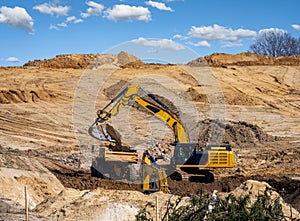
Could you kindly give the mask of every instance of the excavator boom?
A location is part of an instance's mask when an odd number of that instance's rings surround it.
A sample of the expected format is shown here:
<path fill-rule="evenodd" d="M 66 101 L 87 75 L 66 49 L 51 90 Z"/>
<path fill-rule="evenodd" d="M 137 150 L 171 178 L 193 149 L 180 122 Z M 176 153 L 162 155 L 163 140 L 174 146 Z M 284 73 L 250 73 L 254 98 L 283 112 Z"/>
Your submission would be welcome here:
<path fill-rule="evenodd" d="M 111 117 L 116 115 L 126 106 L 131 104 L 135 102 L 158 118 L 168 125 L 172 130 L 174 134 L 175 138 L 175 143 L 179 142 L 182 143 L 188 143 L 189 141 L 188 134 L 181 121 L 176 115 L 172 113 L 166 105 L 152 94 L 147 92 L 138 85 L 129 85 L 124 89 L 115 97 L 103 108 L 97 111 L 98 117 L 93 125 L 89 129 L 89 134 L 93 137 L 100 140 L 105 140 L 111 142 L 116 142 L 117 139 L 114 135 L 110 134 L 106 127 L 106 123 L 108 122 Z M 144 98 L 138 94 L 145 94 Z M 107 109 L 112 106 L 108 112 Z M 154 101 L 152 102 L 148 100 Z"/>

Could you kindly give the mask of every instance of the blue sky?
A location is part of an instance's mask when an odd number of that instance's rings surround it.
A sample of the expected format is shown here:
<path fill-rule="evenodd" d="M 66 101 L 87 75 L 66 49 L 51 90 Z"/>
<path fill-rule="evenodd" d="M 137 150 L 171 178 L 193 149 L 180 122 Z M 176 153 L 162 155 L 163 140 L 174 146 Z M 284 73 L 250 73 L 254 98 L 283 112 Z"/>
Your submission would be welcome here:
<path fill-rule="evenodd" d="M 100 0 L 91 1 L 71 0 L 56 0 L 52 1 L 36 0 L 18 0 L 14 1 L 8 0 L 0 0 L 0 31 L 1 35 L 0 66 L 21 65 L 30 60 L 51 58 L 58 54 L 81 53 L 116 53 L 121 50 L 125 50 L 143 59 L 157 58 L 175 63 L 183 63 L 196 57 L 210 54 L 215 52 L 238 53 L 249 50 L 249 46 L 253 40 L 260 32 L 271 30 L 286 31 L 295 37 L 300 37 L 300 1 L 296 0 L 279 1 L 275 0 L 254 0 L 250 1 L 230 0 L 216 0 L 212 1 L 192 0 Z"/>

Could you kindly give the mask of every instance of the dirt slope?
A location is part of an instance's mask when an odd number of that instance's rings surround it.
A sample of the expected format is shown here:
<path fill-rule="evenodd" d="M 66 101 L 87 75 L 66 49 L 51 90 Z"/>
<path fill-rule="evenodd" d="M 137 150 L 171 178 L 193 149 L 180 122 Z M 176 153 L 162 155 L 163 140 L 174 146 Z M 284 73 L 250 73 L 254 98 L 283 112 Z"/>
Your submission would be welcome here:
<path fill-rule="evenodd" d="M 0 148 L 0 164 L 1 168 L 0 175 L 0 196 L 3 198 L 10 199 L 24 207 L 24 186 L 27 186 L 28 195 L 30 196 L 29 204 L 29 208 L 32 209 L 37 205 L 50 196 L 54 196 L 60 192 L 64 188 L 58 179 L 36 159 L 27 155 L 27 154 L 20 151 L 13 150 L 9 149 Z"/>
<path fill-rule="evenodd" d="M 277 65 L 277 66 L 281 65 L 296 66 L 300 65 L 300 57 L 298 56 L 280 57 L 272 57 L 263 55 L 255 54 L 248 52 L 246 52 L 242 53 L 233 55 L 220 53 L 215 53 L 211 55 L 203 57 L 209 66 L 218 67 L 220 67 L 228 65 L 249 66 L 267 65 L 269 66 L 272 65 Z M 201 59 L 200 61 L 199 59 L 200 63 L 202 63 Z"/>
<path fill-rule="evenodd" d="M 89 66 L 94 68 L 102 65 L 109 64 L 113 64 L 118 66 L 127 65 L 133 62 L 137 64 L 138 63 L 142 63 L 138 58 L 125 52 L 121 52 L 117 55 L 107 54 L 72 54 L 58 55 L 54 58 L 49 59 L 39 60 L 30 61 L 24 64 L 24 67 L 28 67 L 51 68 L 68 68 L 81 69 L 86 68 Z"/>

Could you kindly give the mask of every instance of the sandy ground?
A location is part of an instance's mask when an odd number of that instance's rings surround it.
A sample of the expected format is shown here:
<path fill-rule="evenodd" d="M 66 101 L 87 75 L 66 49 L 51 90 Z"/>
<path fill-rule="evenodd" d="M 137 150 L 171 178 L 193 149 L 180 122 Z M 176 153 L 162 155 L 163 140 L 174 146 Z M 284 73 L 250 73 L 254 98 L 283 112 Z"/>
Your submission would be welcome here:
<path fill-rule="evenodd" d="M 113 57 L 113 64 L 100 68 L 96 66 L 89 70 L 78 68 L 26 67 L 0 68 L 0 86 L 0 161 L 1 197 L 23 205 L 23 201 L 21 197 L 24 185 L 29 186 L 33 209 L 44 200 L 50 199 L 54 206 L 59 204 L 60 208 L 67 207 L 63 215 L 57 215 L 58 212 L 39 210 L 35 211 L 43 216 L 62 217 L 75 217 L 73 209 L 69 209 L 68 205 L 79 204 L 83 209 L 86 202 L 83 197 L 90 194 L 100 197 L 99 202 L 107 202 L 99 209 L 125 211 L 131 211 L 133 215 L 139 207 L 113 201 L 110 194 L 102 198 L 99 187 L 123 194 L 121 189 L 138 190 L 137 186 L 124 184 L 90 177 L 88 168 L 90 164 L 90 145 L 98 142 L 86 134 L 87 128 L 94 122 L 96 109 L 102 107 L 128 82 L 141 84 L 146 90 L 164 97 L 177 107 L 185 123 L 189 126 L 191 139 L 207 142 L 217 139 L 230 143 L 233 147 L 236 155 L 236 167 L 232 169 L 215 170 L 216 182 L 212 184 L 186 183 L 170 181 L 171 192 L 181 195 L 195 194 L 200 187 L 209 192 L 216 188 L 221 191 L 231 191 L 249 178 L 268 182 L 279 191 L 285 189 L 284 199 L 291 203 L 295 208 L 299 209 L 300 169 L 300 90 L 300 66 L 294 65 L 221 65 L 217 67 L 162 65 L 153 64 L 145 65 L 139 62 L 121 67 Z M 148 114 L 132 107 L 126 109 L 112 121 L 122 136 L 122 141 L 132 145 L 142 144 L 148 146 L 159 142 L 162 146 L 173 139 L 172 133 L 165 125 Z M 227 129 L 220 138 L 211 134 L 212 122 L 206 119 L 219 119 L 226 125 Z M 83 200 L 79 203 L 69 195 L 77 196 Z M 87 211 L 93 211 L 93 206 L 89 205 Z M 84 192 L 85 189 L 96 189 L 90 192 Z M 66 194 L 66 202 L 60 199 Z M 124 198 L 128 193 L 124 190 Z M 63 189 L 69 187 L 78 189 Z M 81 149 L 84 145 L 88 149 Z M 140 198 L 146 197 L 140 194 Z M 109 217 L 113 220 L 118 218 Z"/>

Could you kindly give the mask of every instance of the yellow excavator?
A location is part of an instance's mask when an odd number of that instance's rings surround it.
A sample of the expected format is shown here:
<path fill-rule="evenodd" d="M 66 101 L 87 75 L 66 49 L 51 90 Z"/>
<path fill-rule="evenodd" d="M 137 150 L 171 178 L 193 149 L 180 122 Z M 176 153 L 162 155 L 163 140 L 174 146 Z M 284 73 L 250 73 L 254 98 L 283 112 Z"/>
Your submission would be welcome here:
<path fill-rule="evenodd" d="M 97 118 L 93 125 L 89 129 L 89 134 L 96 139 L 109 141 L 109 148 L 112 150 L 119 150 L 123 148 L 122 143 L 116 133 L 108 123 L 110 119 L 118 114 L 120 110 L 129 105 L 136 103 L 161 120 L 172 129 L 175 139 L 173 144 L 175 147 L 170 165 L 165 168 L 172 179 L 181 180 L 198 180 L 208 182 L 212 182 L 214 179 L 213 174 L 209 171 L 214 168 L 227 168 L 234 167 L 234 153 L 230 145 L 215 145 L 213 144 L 202 147 L 197 143 L 190 143 L 188 133 L 180 119 L 169 107 L 157 98 L 157 96 L 146 91 L 138 85 L 134 84 L 126 87 L 103 108 L 97 111 Z"/>

